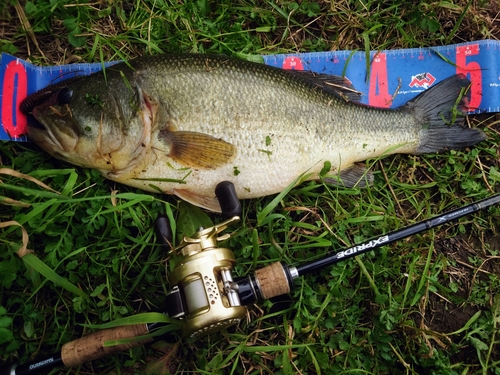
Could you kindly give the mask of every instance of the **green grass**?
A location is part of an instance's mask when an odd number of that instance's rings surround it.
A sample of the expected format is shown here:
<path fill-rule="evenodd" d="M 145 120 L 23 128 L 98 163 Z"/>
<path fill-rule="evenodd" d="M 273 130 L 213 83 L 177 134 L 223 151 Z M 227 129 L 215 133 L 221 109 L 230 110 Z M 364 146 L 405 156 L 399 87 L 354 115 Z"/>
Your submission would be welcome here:
<path fill-rule="evenodd" d="M 302 278 L 290 295 L 250 307 L 248 317 L 238 327 L 197 340 L 185 340 L 174 347 L 177 372 L 253 374 L 500 374 L 500 280 L 498 227 L 500 206 L 488 210 Z M 157 245 L 153 224 L 158 215 L 168 213 L 175 219 L 176 243 L 201 225 L 222 220 L 215 215 L 208 215 L 173 197 L 149 194 L 104 180 L 95 171 L 73 167 L 53 159 L 31 144 L 0 143 L 1 166 L 35 177 L 61 194 L 55 193 L 21 177 L 0 174 L 0 222 L 15 220 L 24 227 L 36 256 L 20 259 L 15 252 L 23 245 L 21 228 L 13 226 L 0 231 L 0 363 L 24 361 L 56 351 L 64 344 L 94 330 L 96 326 L 149 311 L 161 311 L 166 293 L 170 290 L 165 271 L 172 268 L 176 260 Z M 431 3 L 398 1 L 221 1 L 216 4 L 206 1 L 153 1 L 81 3 L 66 1 L 28 1 L 19 6 L 15 0 L 1 6 L 0 49 L 41 64 L 121 59 L 164 52 L 222 53 L 250 58 L 260 54 L 357 49 L 361 50 L 427 46 L 500 36 L 494 9 L 485 1 L 444 1 Z M 486 131 L 490 139 L 474 149 L 420 157 L 398 156 L 367 162 L 375 168 L 375 185 L 366 189 L 340 189 L 317 182 L 305 182 L 279 197 L 267 197 L 243 202 L 243 221 L 225 245 L 234 250 L 238 262 L 234 274 L 245 275 L 278 259 L 295 264 L 405 226 L 498 192 L 500 178 L 497 146 L 500 138 L 497 116 L 472 116 L 469 121 Z M 148 365 L 164 371 L 166 365 L 157 359 L 167 356 L 171 344 L 161 343 L 140 347 L 58 373 L 79 374 L 136 374 L 145 372 Z M 31 26 L 29 31 L 20 26 L 23 14 Z"/>

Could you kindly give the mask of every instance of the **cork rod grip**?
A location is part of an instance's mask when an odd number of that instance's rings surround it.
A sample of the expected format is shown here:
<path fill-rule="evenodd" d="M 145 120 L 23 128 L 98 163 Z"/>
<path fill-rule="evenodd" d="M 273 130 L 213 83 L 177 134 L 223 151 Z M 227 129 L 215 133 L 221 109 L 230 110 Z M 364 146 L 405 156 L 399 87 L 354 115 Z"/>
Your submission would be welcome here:
<path fill-rule="evenodd" d="M 280 262 L 276 262 L 266 267 L 260 269 L 255 272 L 255 277 L 259 286 L 261 297 L 264 299 L 268 299 L 277 296 L 289 293 L 290 291 L 290 286 L 283 266 Z"/>
<path fill-rule="evenodd" d="M 137 337 L 149 333 L 146 324 L 135 324 L 137 325 L 123 326 L 95 332 L 81 338 L 65 344 L 61 350 L 62 361 L 66 367 L 71 367 L 86 362 L 94 360 L 113 353 L 123 351 L 130 348 L 148 343 L 153 341 L 153 339 L 146 339 L 113 346 L 104 347 L 105 341 Z"/>

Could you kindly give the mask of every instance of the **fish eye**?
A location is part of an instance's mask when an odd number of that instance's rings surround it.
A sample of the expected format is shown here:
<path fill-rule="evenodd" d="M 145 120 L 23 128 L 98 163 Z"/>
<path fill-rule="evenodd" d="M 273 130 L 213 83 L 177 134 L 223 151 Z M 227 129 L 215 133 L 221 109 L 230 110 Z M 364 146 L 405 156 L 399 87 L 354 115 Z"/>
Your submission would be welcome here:
<path fill-rule="evenodd" d="M 68 104 L 70 101 L 73 95 L 73 90 L 67 87 L 63 87 L 65 88 L 60 89 L 58 93 L 57 100 L 57 104 L 61 105 Z"/>

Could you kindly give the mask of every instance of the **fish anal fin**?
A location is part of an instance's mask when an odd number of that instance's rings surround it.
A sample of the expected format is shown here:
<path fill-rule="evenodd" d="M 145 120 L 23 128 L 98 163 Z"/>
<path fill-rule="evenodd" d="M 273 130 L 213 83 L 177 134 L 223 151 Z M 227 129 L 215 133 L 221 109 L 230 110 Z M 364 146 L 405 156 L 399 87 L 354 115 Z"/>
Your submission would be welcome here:
<path fill-rule="evenodd" d="M 340 186 L 349 187 L 354 187 L 363 188 L 373 184 L 374 177 L 372 173 L 363 165 L 359 164 L 355 164 L 350 167 L 340 171 L 337 176 L 329 177 L 324 178 L 324 181 L 329 184 Z"/>
<path fill-rule="evenodd" d="M 168 131 L 164 130 L 160 132 L 158 137 L 169 146 L 169 151 L 168 156 L 183 166 L 199 169 L 215 169 L 231 162 L 236 157 L 236 147 L 229 143 L 221 139 L 203 133 L 184 131 Z"/>
<path fill-rule="evenodd" d="M 173 192 L 175 195 L 183 200 L 188 202 L 194 205 L 208 210 L 214 212 L 221 213 L 221 208 L 219 202 L 215 195 L 211 196 L 206 195 L 198 193 L 188 189 L 174 189 Z"/>

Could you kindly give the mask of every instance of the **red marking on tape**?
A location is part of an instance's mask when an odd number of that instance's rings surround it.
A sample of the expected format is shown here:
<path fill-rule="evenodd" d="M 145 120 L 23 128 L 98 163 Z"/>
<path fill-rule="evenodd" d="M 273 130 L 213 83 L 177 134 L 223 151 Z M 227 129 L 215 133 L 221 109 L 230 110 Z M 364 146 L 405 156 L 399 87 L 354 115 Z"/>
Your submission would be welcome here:
<path fill-rule="evenodd" d="M 283 67 L 284 69 L 293 70 L 304 70 L 303 64 L 300 58 L 291 56 L 293 57 L 286 57 L 283 63 Z"/>
<path fill-rule="evenodd" d="M 4 75 L 4 81 L 2 89 L 2 101 L 1 105 L 2 115 L 2 121 L 5 132 L 11 137 L 15 138 L 20 136 L 26 134 L 27 122 L 27 117 L 21 112 L 19 107 L 22 100 L 27 97 L 27 74 L 24 66 L 16 61 L 11 61 L 6 67 Z"/>

